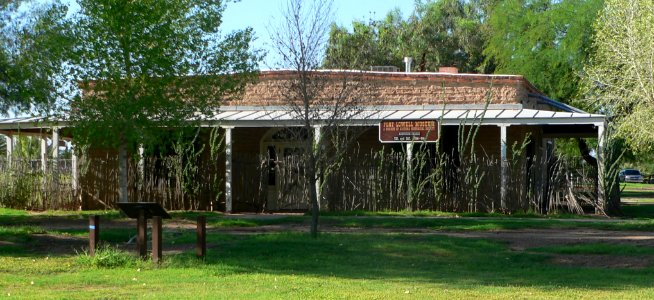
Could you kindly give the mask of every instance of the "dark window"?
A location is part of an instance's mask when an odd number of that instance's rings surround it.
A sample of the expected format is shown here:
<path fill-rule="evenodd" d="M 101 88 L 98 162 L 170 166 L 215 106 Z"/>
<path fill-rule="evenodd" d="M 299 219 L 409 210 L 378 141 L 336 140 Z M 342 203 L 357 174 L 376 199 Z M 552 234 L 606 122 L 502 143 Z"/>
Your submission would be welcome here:
<path fill-rule="evenodd" d="M 271 137 L 272 140 L 277 141 L 295 141 L 306 140 L 309 136 L 308 131 L 304 128 L 290 127 L 292 128 L 285 128 L 278 131 L 274 133 Z"/>

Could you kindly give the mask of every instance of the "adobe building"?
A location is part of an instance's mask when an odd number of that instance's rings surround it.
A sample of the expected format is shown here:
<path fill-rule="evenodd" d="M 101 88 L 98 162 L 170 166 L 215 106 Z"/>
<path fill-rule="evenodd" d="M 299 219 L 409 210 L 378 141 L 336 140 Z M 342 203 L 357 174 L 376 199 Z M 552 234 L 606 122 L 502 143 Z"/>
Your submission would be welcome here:
<path fill-rule="evenodd" d="M 323 81 L 317 107 L 311 123 L 314 132 L 306 134 L 305 138 L 321 136 L 325 126 L 329 126 L 335 117 L 338 124 L 357 129 L 358 134 L 351 153 L 371 153 L 390 148 L 411 158 L 416 144 L 429 144 L 440 138 L 440 152 L 450 154 L 456 150 L 462 133 L 461 128 L 478 128 L 474 142 L 474 152 L 490 160 L 501 162 L 496 174 L 486 174 L 486 180 L 497 180 L 499 189 L 484 192 L 503 204 L 510 196 L 506 188 L 512 182 L 505 163 L 511 158 L 511 145 L 528 140 L 526 154 L 537 160 L 545 159 L 552 147 L 552 139 L 564 137 L 596 138 L 602 148 L 605 123 L 604 115 L 591 114 L 551 99 L 544 95 L 522 76 L 508 75 L 461 74 L 451 68 L 433 73 L 413 73 L 362 71 L 314 71 Z M 257 187 L 233 180 L 255 174 L 256 163 L 239 165 L 236 156 L 265 157 L 268 163 L 297 153 L 301 143 L 285 134 L 285 130 L 302 126 L 301 118 L 295 109 L 288 88 L 295 76 L 293 71 L 262 71 L 257 82 L 247 86 L 243 94 L 226 100 L 213 116 L 206 116 L 206 127 L 219 127 L 225 142 L 225 150 L 218 160 L 208 161 L 222 181 L 219 202 L 190 208 L 218 209 L 226 212 L 295 209 L 304 209 L 306 205 L 283 206 L 270 196 L 279 186 L 285 175 L 271 168 Z M 0 133 L 6 136 L 9 156 L 16 135 L 37 135 L 42 137 L 42 160 L 49 156 L 46 142 L 48 138 L 56 145 L 63 139 L 75 141 L 73 137 L 65 134 L 68 125 L 66 121 L 53 121 L 46 118 L 35 117 L 0 120 Z M 77 158 L 73 157 L 72 179 L 74 187 L 88 190 L 81 195 L 83 207 L 98 207 L 93 202 L 114 203 L 118 193 L 110 188 L 100 193 L 83 186 L 83 175 L 78 174 Z M 352 112 L 339 115 L 329 115 L 336 93 L 344 86 L 358 86 L 360 95 Z M 255 193 L 267 199 L 263 208 L 248 204 Z M 601 193 L 597 193 L 598 201 L 603 201 Z M 115 178 L 104 178 L 111 182 Z M 207 203 L 215 201 L 208 198 Z"/>

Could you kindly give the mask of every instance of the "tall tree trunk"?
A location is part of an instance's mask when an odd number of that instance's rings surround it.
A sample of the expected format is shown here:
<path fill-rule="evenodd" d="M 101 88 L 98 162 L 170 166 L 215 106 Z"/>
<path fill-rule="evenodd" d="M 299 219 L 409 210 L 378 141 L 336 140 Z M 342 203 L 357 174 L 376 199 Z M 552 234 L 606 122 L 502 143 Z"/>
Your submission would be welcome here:
<path fill-rule="evenodd" d="M 315 154 L 312 153 L 309 158 L 309 165 L 307 169 L 307 174 L 309 181 L 309 190 L 311 205 L 311 226 L 310 233 L 312 238 L 317 238 L 318 234 L 319 208 L 318 196 L 316 182 L 317 182 L 316 175 L 316 159 Z M 312 149 L 309 151 L 313 151 Z"/>
<path fill-rule="evenodd" d="M 585 140 L 580 138 L 577 139 L 578 148 L 583 159 L 590 165 L 595 168 L 599 167 L 598 166 L 598 163 L 596 158 L 590 155 L 590 150 Z"/>
<path fill-rule="evenodd" d="M 126 143 L 122 137 L 121 140 L 118 151 L 119 190 L 119 202 L 129 202 L 128 195 L 128 183 L 127 160 L 127 147 Z"/>

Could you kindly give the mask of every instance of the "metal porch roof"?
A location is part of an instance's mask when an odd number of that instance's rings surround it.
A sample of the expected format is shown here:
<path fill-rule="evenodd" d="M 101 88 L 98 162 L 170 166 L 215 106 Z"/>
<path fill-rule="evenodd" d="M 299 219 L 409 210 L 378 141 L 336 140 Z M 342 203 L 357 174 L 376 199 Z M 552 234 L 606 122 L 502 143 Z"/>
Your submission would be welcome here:
<path fill-rule="evenodd" d="M 430 106 L 392 106 L 364 107 L 344 112 L 338 116 L 344 123 L 354 125 L 374 125 L 383 120 L 440 120 L 446 125 L 473 124 L 538 125 L 559 124 L 593 124 L 604 123 L 605 118 L 603 115 L 580 112 L 567 112 L 525 109 L 518 105 L 500 105 L 487 108 L 476 106 Z M 288 107 L 230 107 L 224 109 L 220 112 L 205 118 L 209 122 L 214 122 L 227 126 L 240 126 L 291 125 L 302 120 L 300 113 Z M 311 112 L 317 124 L 333 118 L 334 114 L 328 108 L 315 110 Z"/>
<path fill-rule="evenodd" d="M 450 105 L 446 106 L 366 106 L 343 113 L 339 117 L 343 123 L 355 126 L 370 125 L 375 125 L 383 120 L 440 120 L 445 125 L 474 124 L 495 125 L 549 125 L 602 124 L 606 121 L 604 115 L 579 112 L 568 112 L 525 109 L 518 105 L 492 105 L 486 108 L 476 105 Z M 262 127 L 270 126 L 289 126 L 298 125 L 302 119 L 298 113 L 289 107 L 260 107 L 232 106 L 222 108 L 212 116 L 200 116 L 205 122 L 204 126 Z M 48 128 L 53 126 L 66 127 L 69 122 L 43 117 L 25 117 L 23 118 L 0 119 L 0 130 L 6 130 Z M 332 118 L 333 113 L 327 108 L 311 111 L 317 125 Z"/>

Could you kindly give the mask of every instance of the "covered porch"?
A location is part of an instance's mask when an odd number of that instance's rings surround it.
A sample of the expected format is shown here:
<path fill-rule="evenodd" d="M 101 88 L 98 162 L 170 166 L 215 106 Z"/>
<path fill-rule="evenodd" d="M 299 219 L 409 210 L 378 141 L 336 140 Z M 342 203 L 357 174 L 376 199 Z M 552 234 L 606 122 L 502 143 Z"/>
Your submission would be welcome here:
<path fill-rule="evenodd" d="M 602 148 L 605 119 L 602 115 L 591 114 L 580 111 L 556 111 L 525 109 L 520 105 L 505 104 L 485 106 L 475 105 L 417 106 L 393 106 L 365 107 L 353 112 L 350 117 L 339 121 L 340 125 L 369 129 L 359 139 L 356 148 L 369 150 L 380 150 L 385 146 L 375 139 L 380 122 L 390 120 L 436 120 L 443 129 L 443 133 L 456 133 L 459 128 L 478 128 L 481 133 L 476 139 L 475 143 L 480 146 L 477 152 L 498 160 L 497 174 L 486 174 L 486 176 L 499 179 L 498 188 L 492 192 L 499 202 L 492 210 L 507 211 L 506 200 L 512 196 L 506 187 L 516 182 L 511 180 L 509 172 L 512 145 L 529 136 L 531 157 L 545 163 L 550 159 L 554 138 L 592 138 L 598 140 L 598 149 Z M 219 123 L 224 130 L 226 138 L 225 173 L 225 210 L 229 212 L 234 208 L 234 202 L 242 188 L 233 182 L 234 168 L 233 157 L 245 149 L 256 149 L 261 155 L 265 156 L 263 135 L 272 128 L 288 128 L 301 126 L 299 121 L 287 107 L 226 107 L 210 119 Z M 416 151 L 425 145 L 421 141 L 394 145 L 385 147 L 401 148 L 407 165 L 415 164 Z M 456 148 L 456 139 L 450 135 L 441 145 L 441 152 Z M 313 137 L 320 137 L 325 122 L 318 119 L 313 122 Z M 603 203 L 605 195 L 596 187 L 596 203 Z M 599 172 L 594 176 L 601 177 L 601 150 L 595 154 L 599 163 Z M 408 192 L 406 201 L 413 202 L 412 197 L 419 197 L 419 193 Z M 547 168 L 543 167 L 537 172 L 542 172 L 541 177 L 548 177 Z M 548 183 L 541 183 L 543 189 L 547 188 Z M 330 115 L 325 110 L 324 115 Z"/>
<path fill-rule="evenodd" d="M 478 192 L 488 201 L 473 208 L 459 207 L 463 210 L 511 211 L 513 198 L 526 196 L 529 192 L 515 191 L 515 184 L 535 185 L 532 189 L 546 197 L 548 184 L 545 179 L 549 177 L 547 164 L 550 160 L 554 139 L 571 137 L 598 139 L 598 150 L 595 154 L 598 162 L 597 178 L 602 176 L 602 151 L 605 123 L 604 116 L 572 110 L 560 111 L 525 109 L 520 104 L 497 104 L 499 105 L 367 106 L 353 110 L 349 116 L 337 121 L 342 126 L 358 129 L 361 133 L 347 156 L 357 159 L 341 167 L 340 177 L 353 177 L 349 173 L 364 174 L 352 180 L 325 178 L 327 188 L 322 196 L 325 209 L 436 209 L 446 206 L 427 205 L 430 195 L 437 192 L 422 193 L 405 187 L 412 182 L 401 182 L 406 171 L 418 168 L 426 154 L 435 152 L 453 155 L 462 136 L 475 129 L 474 150 L 477 160 L 463 164 L 459 158 L 448 163 L 447 170 L 486 164 L 480 174 L 478 185 L 488 184 L 488 189 Z M 210 205 L 194 205 L 199 209 L 225 210 L 224 212 L 274 210 L 286 209 L 281 205 L 269 205 L 269 198 L 285 195 L 271 196 L 271 185 L 280 185 L 280 178 L 291 176 L 292 170 L 281 170 L 285 156 L 292 156 L 294 146 L 291 141 L 273 138 L 274 133 L 285 128 L 299 128 L 302 124 L 289 107 L 255 106 L 227 106 L 212 116 L 207 116 L 203 126 L 209 129 L 218 128 L 224 139 L 224 152 L 217 159 L 203 158 L 202 164 L 210 166 L 222 184 L 218 196 L 202 196 L 210 199 L 198 200 Z M 42 172 L 55 167 L 59 160 L 59 148 L 47 145 L 61 145 L 65 140 L 70 148 L 75 146 L 73 137 L 65 133 L 69 125 L 64 121 L 55 121 L 44 118 L 18 118 L 0 121 L 0 132 L 7 141 L 6 163 L 15 159 L 14 147 L 18 136 L 32 136 L 40 140 L 40 167 Z M 385 144 L 378 142 L 378 127 L 380 122 L 389 120 L 435 120 L 442 129 L 439 145 L 420 142 Z M 94 195 L 94 200 L 79 201 L 101 201 L 105 206 L 112 206 L 116 200 L 109 189 L 101 193 L 92 190 L 96 187 L 80 187 L 78 157 L 71 155 L 70 182 L 72 190 L 85 189 Z M 394 162 L 394 169 L 375 167 L 375 163 L 363 164 L 379 153 L 393 150 Z M 469 197 L 460 183 L 454 183 L 453 175 L 444 176 L 442 184 L 456 194 L 451 199 Z M 384 191 L 396 192 L 396 198 L 408 203 L 419 203 L 403 207 L 373 198 Z M 312 132 L 306 137 L 319 138 L 328 122 L 317 117 L 313 122 Z M 385 181 L 382 177 L 372 176 L 385 172 L 398 174 L 386 183 L 397 185 L 383 187 L 376 181 Z M 518 158 L 521 166 L 532 164 L 533 168 L 518 176 L 512 171 Z M 513 146 L 528 139 L 525 150 L 521 157 L 513 157 Z M 134 172 L 148 172 L 142 167 L 144 158 L 134 162 Z M 596 202 L 602 204 L 605 200 L 602 191 L 595 188 Z M 277 160 L 275 170 L 265 170 L 265 161 Z M 354 193 L 348 193 L 347 184 L 355 183 L 361 188 Z M 254 202 L 259 196 L 265 204 L 251 205 L 244 202 Z M 303 209 L 302 203 L 295 203 L 287 209 Z M 316 110 L 316 115 L 328 116 L 329 112 Z M 361 204 L 343 204 L 357 199 L 361 199 Z M 103 178 L 109 187 L 115 178 Z M 275 150 L 275 158 L 271 157 L 270 146 Z M 439 168 L 433 166 L 428 168 L 432 173 Z M 532 182 L 524 177 L 541 178 Z M 424 179 L 420 174 L 415 175 L 418 181 Z M 423 183 L 432 188 L 435 183 Z M 360 170 L 353 168 L 361 162 Z M 432 156 L 427 163 L 434 164 Z M 110 176 L 116 176 L 111 172 L 104 172 Z M 304 201 L 300 194 L 297 201 Z"/>

